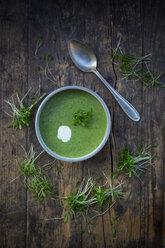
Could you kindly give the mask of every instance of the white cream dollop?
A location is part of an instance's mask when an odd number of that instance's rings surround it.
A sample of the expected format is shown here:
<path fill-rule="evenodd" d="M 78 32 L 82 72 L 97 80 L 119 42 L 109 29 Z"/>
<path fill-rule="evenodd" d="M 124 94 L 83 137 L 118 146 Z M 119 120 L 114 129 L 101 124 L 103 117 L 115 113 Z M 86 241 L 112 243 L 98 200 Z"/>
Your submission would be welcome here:
<path fill-rule="evenodd" d="M 64 142 L 68 142 L 71 138 L 71 129 L 67 126 L 60 126 L 58 129 L 58 133 L 57 138 L 63 141 Z"/>

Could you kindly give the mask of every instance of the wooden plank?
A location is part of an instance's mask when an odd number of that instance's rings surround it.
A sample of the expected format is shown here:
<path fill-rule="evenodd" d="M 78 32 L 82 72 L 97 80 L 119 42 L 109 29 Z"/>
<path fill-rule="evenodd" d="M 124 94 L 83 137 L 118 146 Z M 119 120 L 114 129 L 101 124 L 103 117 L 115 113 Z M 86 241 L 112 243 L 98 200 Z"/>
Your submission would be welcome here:
<path fill-rule="evenodd" d="M 27 45 L 26 41 L 27 37 L 26 29 L 27 20 L 26 13 L 27 7 L 26 2 L 12 1 L 8 6 L 8 2 L 2 1 L 0 9 L 0 39 L 1 83 L 0 85 L 1 89 L 1 116 L 0 125 L 1 129 L 0 140 L 1 145 L 0 154 L 1 159 L 0 166 L 0 243 L 0 247 L 25 247 L 26 243 L 26 193 L 23 187 L 23 181 L 21 177 L 19 177 L 14 181 L 10 183 L 11 180 L 15 178 L 20 174 L 19 165 L 24 156 L 21 146 L 26 146 L 26 129 L 20 130 L 8 129 L 11 119 L 3 112 L 9 110 L 4 100 L 8 100 L 11 96 L 16 94 L 17 91 L 20 96 L 25 93 L 27 82 L 27 74 L 26 70 L 27 56 Z"/>
<path fill-rule="evenodd" d="M 69 22 L 66 22 L 66 18 L 69 10 L 66 8 L 64 12 L 60 2 L 55 4 L 52 1 L 45 5 L 45 2 L 41 3 L 39 7 L 37 3 L 31 2 L 30 7 L 30 15 L 29 30 L 29 42 L 30 46 L 29 53 L 29 74 L 30 82 L 33 86 L 34 89 L 37 89 L 38 75 L 41 74 L 41 79 L 42 91 L 48 94 L 55 89 L 67 85 L 76 85 L 79 79 L 80 86 L 83 82 L 83 72 L 79 75 L 78 71 L 74 72 L 74 66 L 70 67 L 71 62 L 69 59 L 67 48 L 67 42 L 68 34 L 74 32 L 74 27 L 70 27 Z M 66 225 L 63 220 L 43 222 L 39 235 L 36 235 L 38 228 L 39 218 L 47 218 L 60 217 L 65 215 L 65 211 L 55 205 L 55 202 L 49 198 L 42 203 L 36 203 L 34 207 L 31 194 L 28 194 L 29 203 L 28 201 L 27 240 L 28 246 L 37 247 L 48 247 L 52 246 L 67 247 L 69 243 L 72 246 L 81 243 L 80 239 L 81 221 L 78 226 L 75 222 L 68 221 Z M 61 167 L 66 165 L 62 173 L 57 177 L 55 167 L 49 174 L 51 180 L 55 182 L 58 195 L 69 195 L 77 180 L 81 180 L 82 172 L 82 164 L 77 163 L 72 165 L 70 164 L 57 161 L 57 166 Z M 52 68 L 52 73 L 55 75 L 56 81 L 55 83 L 50 82 L 45 76 L 43 72 L 45 67 L 45 54 L 49 54 L 52 58 L 50 65 Z M 39 145 L 35 135 L 34 122 L 33 125 L 29 132 L 28 143 L 34 142 L 36 150 L 42 149 Z M 37 34 L 41 36 L 43 40 L 43 46 L 39 49 L 37 58 L 34 57 Z M 43 164 L 46 160 L 53 160 L 47 155 L 42 161 Z M 70 8 L 75 3 L 69 3 Z M 70 16 L 67 20 L 71 20 Z M 50 12 L 50 9 L 55 10 Z M 72 10 L 76 12 L 75 8 Z M 33 232 L 31 230 L 33 226 Z"/>
<path fill-rule="evenodd" d="M 119 219 L 121 222 L 118 227 L 118 234 L 117 236 L 119 240 L 116 245 L 119 244 L 123 247 L 131 247 L 136 244 L 139 247 L 151 247 L 158 246 L 162 247 L 162 229 L 161 229 L 163 222 L 163 194 L 164 190 L 161 186 L 160 194 L 162 196 L 158 198 L 161 202 L 159 209 L 161 209 L 161 217 L 159 229 L 157 229 L 159 241 L 155 241 L 157 235 L 154 230 L 153 219 L 154 211 L 152 203 L 154 197 L 153 193 L 156 186 L 154 172 L 152 169 L 152 178 L 148 173 L 144 179 L 145 184 L 140 186 L 137 181 L 131 182 L 131 195 L 129 195 L 129 206 L 122 201 L 123 211 Z M 163 95 L 163 89 L 158 88 L 148 89 L 144 92 L 142 90 L 143 85 L 139 85 L 137 82 L 132 82 L 128 83 L 119 81 L 117 84 L 117 90 L 122 93 L 136 106 L 141 115 L 141 120 L 138 125 L 127 120 L 127 125 L 125 120 L 124 126 L 129 125 L 129 129 L 127 128 L 125 133 L 121 133 L 123 123 L 123 120 L 117 122 L 119 124 L 116 128 L 114 136 L 115 136 L 116 151 L 120 151 L 121 144 L 124 145 L 129 145 L 134 153 L 138 147 L 134 146 L 145 142 L 149 145 L 153 144 L 151 137 L 156 135 L 157 129 L 153 129 L 152 120 L 156 119 L 153 117 L 154 109 L 151 105 L 151 99 L 156 97 L 156 91 Z M 125 43 L 123 44 L 126 52 L 138 56 L 142 56 L 154 50 L 154 45 L 147 51 L 145 51 L 145 47 L 149 48 L 149 39 L 152 43 L 153 38 L 151 32 L 153 25 L 158 26 L 163 20 L 162 16 L 157 14 L 157 20 L 154 17 L 159 8 L 157 4 L 149 8 L 147 4 L 141 6 L 137 3 L 135 4 L 133 9 L 129 2 L 125 2 L 123 6 L 118 3 L 115 8 L 116 10 L 120 7 L 115 16 L 122 16 L 122 23 L 119 19 L 114 25 L 116 32 L 124 33 L 124 39 Z M 162 167 L 160 166 L 158 161 L 155 161 L 156 165 L 156 174 L 162 174 Z M 154 67 L 160 66 L 156 62 L 156 60 L 153 56 L 153 61 Z M 144 37 L 145 30 L 149 30 L 150 35 Z M 116 121 L 122 116 L 116 111 Z M 157 104 L 161 105 L 162 98 L 157 99 Z M 159 175 L 158 177 L 162 186 L 163 182 Z M 153 148 L 152 150 L 152 156 L 156 152 Z M 163 127 L 163 119 L 159 125 Z M 154 23 L 151 27 L 151 22 L 154 18 Z M 160 112 L 162 112 L 164 108 L 160 107 Z M 142 10 L 142 15 L 140 15 L 140 7 Z M 156 151 L 161 151 L 161 146 Z M 158 33 L 159 37 L 161 33 L 159 29 Z M 162 133 L 157 136 L 162 137 L 163 133 Z M 160 44 L 163 37 L 160 37 Z M 133 92 L 133 97 L 130 98 Z M 125 222 L 126 227 L 123 226 Z M 142 27 L 139 25 L 142 23 Z M 143 32 L 141 33 L 141 28 Z"/>
<path fill-rule="evenodd" d="M 145 228 L 148 233 L 147 241 L 146 242 L 148 246 L 151 239 L 154 245 L 152 246 L 165 247 L 165 231 L 164 220 L 165 216 L 164 197 L 165 187 L 164 180 L 165 174 L 164 159 L 165 154 L 164 150 L 165 146 L 165 134 L 164 130 L 165 126 L 165 114 L 163 102 L 164 102 L 164 88 L 155 87 L 146 92 L 144 96 L 144 102 L 148 107 L 144 113 L 145 119 L 149 119 L 150 121 L 146 123 L 146 128 L 145 137 L 149 140 L 151 145 L 156 145 L 152 150 L 153 154 L 157 155 L 155 159 L 155 168 L 152 172 L 151 184 L 149 186 L 148 212 L 146 216 L 147 224 Z M 165 48 L 164 41 L 165 43 L 165 36 L 163 31 L 165 27 L 164 14 L 165 7 L 165 3 L 160 1 L 156 4 L 150 0 L 147 4 L 142 2 L 142 16 L 143 20 L 142 24 L 143 38 L 143 52 L 147 53 L 152 50 L 152 62 L 150 66 L 151 70 L 156 75 L 164 71 L 165 62 L 163 58 L 163 52 Z M 161 82 L 164 83 L 165 77 L 162 77 Z"/>
<path fill-rule="evenodd" d="M 124 199 L 118 202 L 111 213 L 111 219 L 115 219 L 115 216 L 119 216 L 116 221 L 116 237 L 112 239 L 114 247 L 132 247 L 135 245 L 142 247 L 143 238 L 141 236 L 141 232 L 140 207 L 141 203 L 140 194 L 141 186 L 138 180 L 133 181 L 124 180 L 124 186 L 125 194 Z M 113 13 L 112 24 L 112 46 L 115 48 L 121 35 L 121 47 L 123 51 L 128 54 L 132 54 L 135 56 L 141 56 L 142 47 L 141 44 L 142 42 L 141 31 L 140 1 L 135 1 L 132 8 L 132 1 L 112 1 L 111 8 Z M 142 141 L 141 136 L 136 134 L 141 132 L 142 122 L 135 123 L 126 116 L 117 103 L 113 103 L 114 112 L 113 133 L 113 148 L 112 152 L 113 158 L 113 170 L 116 170 L 119 158 L 119 154 L 125 147 L 129 147 L 133 153 L 137 153 L 137 147 Z M 114 72 L 117 77 L 117 81 L 115 85 L 116 90 L 130 102 L 138 111 L 142 117 L 142 110 L 143 106 L 141 101 L 142 97 L 141 85 L 134 82 L 126 82 L 124 79 L 122 82 L 118 66 L 114 66 Z"/>

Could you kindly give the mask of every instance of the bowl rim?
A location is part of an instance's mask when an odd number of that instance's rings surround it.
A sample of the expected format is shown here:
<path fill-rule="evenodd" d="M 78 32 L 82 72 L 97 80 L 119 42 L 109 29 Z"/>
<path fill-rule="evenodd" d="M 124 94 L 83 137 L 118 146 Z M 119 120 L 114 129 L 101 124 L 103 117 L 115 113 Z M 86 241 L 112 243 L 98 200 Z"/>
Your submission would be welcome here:
<path fill-rule="evenodd" d="M 96 93 L 93 91 L 87 88 L 80 86 L 65 86 L 57 89 L 52 92 L 43 100 L 38 109 L 36 114 L 35 121 L 35 130 L 37 138 L 40 144 L 47 153 L 53 157 L 60 160 L 68 162 L 77 162 L 89 159 L 90 158 L 97 154 L 103 147 L 107 141 L 110 134 L 111 126 L 111 119 L 109 110 L 103 99 Z M 62 91 L 68 90 L 72 90 L 70 89 L 75 89 L 84 91 L 89 93 L 95 97 L 97 98 L 102 105 L 105 111 L 107 119 L 107 128 L 103 139 L 100 144 L 95 150 L 88 154 L 83 156 L 74 158 L 66 157 L 60 155 L 54 152 L 46 145 L 41 136 L 39 128 L 39 120 L 41 112 L 44 106 L 49 99 L 53 96 Z"/>

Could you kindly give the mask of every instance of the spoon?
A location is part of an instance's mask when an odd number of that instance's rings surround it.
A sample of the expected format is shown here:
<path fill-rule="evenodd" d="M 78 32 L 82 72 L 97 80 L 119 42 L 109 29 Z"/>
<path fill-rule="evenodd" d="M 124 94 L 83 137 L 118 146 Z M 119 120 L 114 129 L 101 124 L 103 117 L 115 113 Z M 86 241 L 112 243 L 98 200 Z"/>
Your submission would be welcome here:
<path fill-rule="evenodd" d="M 69 54 L 70 54 L 72 60 L 77 67 L 84 72 L 92 72 L 96 74 L 109 90 L 112 94 L 120 106 L 130 119 L 131 119 L 136 122 L 140 120 L 140 116 L 136 109 L 123 97 L 107 82 L 97 70 L 96 68 L 97 66 L 97 60 L 95 55 L 91 49 L 80 42 L 76 40 L 70 40 L 68 43 Z"/>

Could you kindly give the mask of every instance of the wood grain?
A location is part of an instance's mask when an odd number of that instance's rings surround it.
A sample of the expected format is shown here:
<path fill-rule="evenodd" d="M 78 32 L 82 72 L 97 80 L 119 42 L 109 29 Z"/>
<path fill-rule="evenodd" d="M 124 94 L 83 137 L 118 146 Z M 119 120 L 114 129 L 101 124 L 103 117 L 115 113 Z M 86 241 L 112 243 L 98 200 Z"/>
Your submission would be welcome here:
<path fill-rule="evenodd" d="M 152 52 L 152 60 L 150 67 L 154 74 L 163 72 L 165 64 L 164 56 L 165 46 L 165 23 L 164 18 L 165 4 L 164 0 L 154 1 L 130 1 L 118 0 L 82 1 L 50 0 L 44 1 L 14 0 L 12 1 L 0 1 L 0 56 L 1 118 L 0 122 L 1 128 L 0 140 L 1 144 L 0 183 L 0 248 L 39 247 L 47 248 L 52 247 L 93 248 L 112 247 L 116 248 L 133 247 L 146 248 L 165 247 L 165 214 L 164 210 L 165 174 L 165 167 L 163 163 L 165 159 L 165 131 L 164 88 L 154 87 L 143 91 L 143 86 L 141 82 L 133 82 L 121 81 L 117 65 L 112 67 L 109 54 L 111 47 L 115 47 L 121 34 L 122 40 L 121 44 L 123 51 L 139 57 Z M 21 144 L 28 150 L 32 142 L 37 153 L 42 150 L 35 135 L 34 123 L 35 113 L 34 114 L 31 127 L 20 130 L 9 129 L 10 119 L 3 111 L 8 109 L 4 101 L 17 92 L 22 96 L 31 86 L 34 93 L 37 89 L 40 80 L 41 86 L 41 92 L 49 93 L 57 88 L 68 85 L 80 85 L 91 89 L 99 94 L 105 101 L 111 113 L 112 127 L 110 137 L 104 148 L 95 157 L 80 163 L 69 163 L 58 161 L 56 166 L 65 167 L 56 177 L 56 167 L 47 173 L 55 185 L 59 195 L 67 195 L 71 193 L 75 185 L 88 175 L 89 169 L 96 176 L 100 176 L 102 170 L 108 173 L 116 169 L 120 151 L 127 146 L 135 153 L 139 144 L 156 145 L 151 148 L 152 156 L 157 155 L 154 160 L 156 167 L 144 176 L 142 185 L 137 179 L 124 181 L 125 196 L 105 215 L 96 219 L 90 227 L 91 233 L 81 231 L 84 227 L 84 223 L 81 218 L 76 222 L 70 220 L 66 223 L 60 220 L 43 222 L 41 226 L 40 218 L 49 218 L 57 216 L 64 216 L 65 212 L 62 208 L 55 206 L 55 202 L 49 196 L 43 203 L 35 202 L 31 194 L 23 189 L 23 179 L 19 176 L 14 182 L 8 183 L 20 174 L 19 163 L 25 158 L 21 148 Z M 67 41 L 72 38 L 79 39 L 91 47 L 98 58 L 98 69 L 105 79 L 135 106 L 141 115 L 140 123 L 135 123 L 128 119 L 106 88 L 94 74 L 80 72 L 73 64 L 69 56 L 67 48 Z M 54 83 L 49 81 L 44 74 L 46 53 L 52 57 L 51 66 L 56 79 Z M 42 36 L 43 42 L 35 58 L 35 50 L 38 35 Z M 53 160 L 45 153 L 40 162 L 44 163 Z M 113 237 L 114 227 L 116 231 L 116 237 Z"/>

